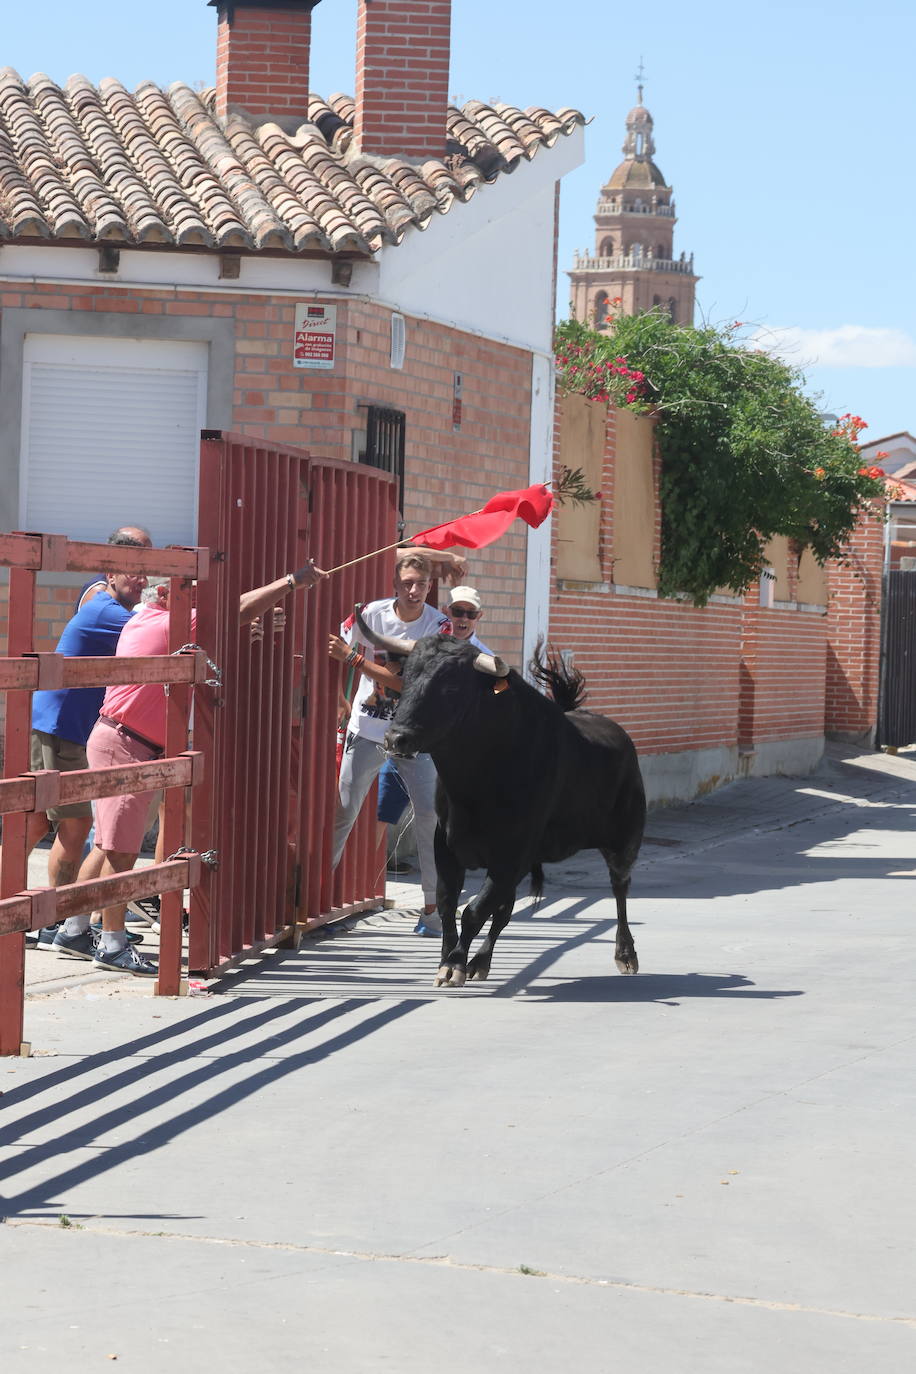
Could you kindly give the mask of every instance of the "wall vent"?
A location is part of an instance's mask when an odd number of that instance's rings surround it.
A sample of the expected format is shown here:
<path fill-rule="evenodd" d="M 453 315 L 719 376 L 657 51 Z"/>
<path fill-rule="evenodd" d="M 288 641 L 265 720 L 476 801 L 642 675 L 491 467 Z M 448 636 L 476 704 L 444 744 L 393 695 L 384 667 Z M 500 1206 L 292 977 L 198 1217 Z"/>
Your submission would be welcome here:
<path fill-rule="evenodd" d="M 406 323 L 403 315 L 395 313 L 391 317 L 391 332 L 390 365 L 392 369 L 402 369 L 404 365 L 406 346 Z"/>

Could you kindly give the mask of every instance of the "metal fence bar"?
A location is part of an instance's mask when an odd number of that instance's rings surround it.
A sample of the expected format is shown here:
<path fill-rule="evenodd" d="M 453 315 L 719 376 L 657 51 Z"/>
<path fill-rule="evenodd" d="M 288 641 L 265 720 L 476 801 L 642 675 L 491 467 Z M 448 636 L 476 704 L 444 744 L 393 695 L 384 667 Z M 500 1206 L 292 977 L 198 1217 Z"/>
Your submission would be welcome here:
<path fill-rule="evenodd" d="M 0 690 L 49 690 L 117 685 L 204 682 L 208 673 L 205 654 L 188 654 L 178 658 L 167 656 L 79 658 L 65 657 L 55 652 L 29 653 L 17 659 L 0 657 Z"/>
<path fill-rule="evenodd" d="M 210 864 L 203 865 L 200 881 L 191 892 L 189 938 L 189 971 L 207 970 L 218 963 L 218 930 L 216 916 L 223 880 L 214 822 L 216 798 L 222 796 L 225 754 L 220 745 L 224 712 L 223 703 L 225 685 L 210 692 L 198 692 L 194 707 L 193 741 L 204 757 L 204 771 L 192 811 L 191 844 L 197 851 L 216 855 Z M 227 504 L 225 496 L 226 476 L 222 441 L 206 437 L 201 441 L 199 479 L 201 492 L 206 494 L 199 504 L 198 533 L 210 550 L 209 578 L 198 587 L 197 634 L 211 649 L 214 659 L 226 671 L 225 637 L 226 606 L 225 567 Z"/>
<path fill-rule="evenodd" d="M 24 1038 L 25 941 L 21 926 L 17 932 L 0 936 L 0 1055 L 20 1054 Z M 31 652 L 33 648 L 34 605 L 36 577 L 35 569 L 11 566 L 9 576 L 7 655 L 11 657 Z M 2 852 L 0 856 L 0 898 L 10 898 L 28 888 L 28 820 L 24 813 L 12 813 L 4 818 Z M 4 768 L 7 773 L 17 774 L 27 771 L 30 761 L 31 692 L 23 690 L 7 692 L 4 738 Z"/>
<path fill-rule="evenodd" d="M 157 992 L 161 995 L 178 995 L 181 987 L 183 920 L 183 892 L 171 890 L 162 894 L 160 905 L 160 944 Z M 174 655 L 193 639 L 191 624 L 191 584 L 189 579 L 172 576 L 170 580 L 169 607 L 169 653 Z M 186 811 L 187 795 L 182 788 L 171 787 L 166 790 L 161 812 L 163 857 L 175 854 L 186 846 Z M 172 684 L 167 697 L 165 750 L 170 756 L 187 747 L 191 696 L 190 686 L 183 684 Z"/>
<path fill-rule="evenodd" d="M 882 612 L 882 656 L 877 745 L 887 747 L 899 747 L 916 743 L 916 571 L 891 570 L 885 573 Z"/>
<path fill-rule="evenodd" d="M 202 755 L 186 750 L 181 756 L 154 760 L 150 762 L 125 765 L 96 770 L 78 770 L 62 773 L 49 770 L 27 773 L 18 778 L 0 780 L 0 815 L 17 812 L 45 811 L 48 805 L 62 805 L 130 792 L 158 791 L 168 787 L 190 787 L 201 775 Z"/>
<path fill-rule="evenodd" d="M 179 859 L 93 880 L 54 888 L 48 887 L 22 891 L 11 898 L 0 900 L 0 934 L 35 930 L 90 909 L 95 909 L 158 893 L 181 890 L 197 882 L 200 864 L 200 855 L 188 854 Z"/>
<path fill-rule="evenodd" d="M 0 811 L 4 816 L 3 849 L 0 858 L 0 1054 L 20 1053 L 24 1030 L 24 932 L 93 909 L 159 891 L 175 893 L 163 899 L 160 991 L 179 991 L 181 968 L 181 888 L 196 881 L 200 863 L 194 854 L 175 865 L 161 865 L 88 883 L 28 890 L 28 852 L 40 835 L 29 818 L 40 815 L 51 805 L 161 787 L 166 788 L 166 840 L 171 832 L 176 851 L 183 848 L 187 791 L 200 778 L 202 759 L 185 751 L 192 683 L 204 681 L 208 669 L 204 653 L 172 654 L 190 639 L 190 579 L 199 573 L 205 578 L 209 562 L 206 550 L 166 550 L 71 543 L 63 536 L 20 533 L 0 536 L 0 562 L 10 567 L 7 656 L 0 660 L 0 690 L 7 690 L 4 765 L 7 776 L 0 784 Z M 128 565 L 137 571 L 173 571 L 170 655 L 144 658 L 75 658 L 33 652 L 36 571 L 124 569 Z M 120 684 L 169 684 L 167 757 L 144 764 L 63 774 L 49 769 L 29 774 L 32 690 L 47 688 Z"/>

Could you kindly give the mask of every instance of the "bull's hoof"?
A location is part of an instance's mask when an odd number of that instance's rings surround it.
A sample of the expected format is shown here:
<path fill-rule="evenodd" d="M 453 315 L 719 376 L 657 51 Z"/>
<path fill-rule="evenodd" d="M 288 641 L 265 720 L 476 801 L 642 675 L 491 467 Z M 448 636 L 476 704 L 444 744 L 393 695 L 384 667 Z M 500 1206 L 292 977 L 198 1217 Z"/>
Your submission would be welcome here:
<path fill-rule="evenodd" d="M 453 967 L 443 964 L 439 969 L 434 982 L 435 987 L 447 986 L 452 987 L 462 987 L 466 981 L 466 969 Z"/>
<path fill-rule="evenodd" d="M 468 967 L 468 975 L 470 980 L 483 981 L 488 978 L 490 970 L 490 964 L 489 960 L 480 960 L 475 956 L 471 961 Z"/>
<path fill-rule="evenodd" d="M 624 975 L 637 975 L 639 966 L 638 959 L 635 950 L 629 954 L 615 954 L 615 962 L 619 972 Z"/>

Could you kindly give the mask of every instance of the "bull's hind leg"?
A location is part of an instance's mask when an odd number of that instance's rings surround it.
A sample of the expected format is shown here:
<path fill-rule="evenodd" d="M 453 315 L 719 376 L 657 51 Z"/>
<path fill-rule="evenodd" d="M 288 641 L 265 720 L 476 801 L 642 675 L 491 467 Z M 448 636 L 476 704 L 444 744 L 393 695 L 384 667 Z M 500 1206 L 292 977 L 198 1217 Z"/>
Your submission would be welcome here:
<path fill-rule="evenodd" d="M 622 869 L 619 856 L 608 850 L 601 849 L 601 853 L 607 864 L 617 911 L 617 927 L 615 945 L 615 962 L 620 973 L 627 975 L 635 975 L 638 971 L 638 959 L 633 938 L 627 921 L 627 897 L 630 886 L 630 864 Z"/>

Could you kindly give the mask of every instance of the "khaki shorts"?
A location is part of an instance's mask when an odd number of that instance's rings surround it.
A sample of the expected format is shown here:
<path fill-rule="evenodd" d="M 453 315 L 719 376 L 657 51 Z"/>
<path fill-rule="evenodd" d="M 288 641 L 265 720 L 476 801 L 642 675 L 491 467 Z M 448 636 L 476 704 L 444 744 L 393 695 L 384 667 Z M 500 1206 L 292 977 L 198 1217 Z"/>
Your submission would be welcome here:
<path fill-rule="evenodd" d="M 41 731 L 31 731 L 31 771 L 50 770 L 63 772 L 88 769 L 87 755 L 84 747 L 75 743 Z M 46 813 L 51 824 L 55 824 L 62 818 L 92 818 L 91 802 L 84 801 L 48 808 Z"/>

